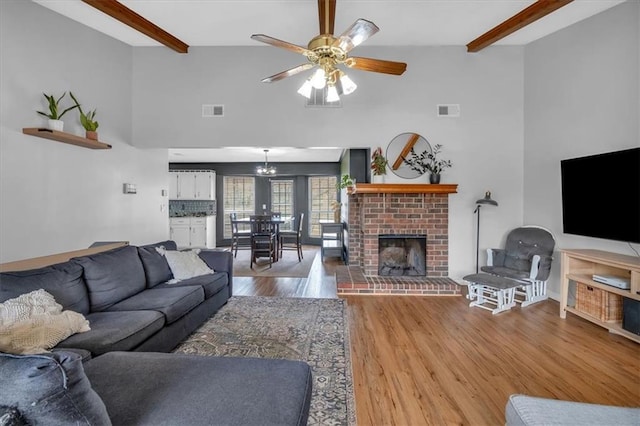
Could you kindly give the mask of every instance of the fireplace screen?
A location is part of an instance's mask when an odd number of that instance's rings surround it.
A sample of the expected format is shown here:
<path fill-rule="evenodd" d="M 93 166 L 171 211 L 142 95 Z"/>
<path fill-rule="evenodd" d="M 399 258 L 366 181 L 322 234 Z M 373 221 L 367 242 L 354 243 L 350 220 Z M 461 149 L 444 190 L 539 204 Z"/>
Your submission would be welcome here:
<path fill-rule="evenodd" d="M 378 236 L 378 275 L 383 276 L 426 276 L 426 235 L 408 235 L 386 234 Z"/>

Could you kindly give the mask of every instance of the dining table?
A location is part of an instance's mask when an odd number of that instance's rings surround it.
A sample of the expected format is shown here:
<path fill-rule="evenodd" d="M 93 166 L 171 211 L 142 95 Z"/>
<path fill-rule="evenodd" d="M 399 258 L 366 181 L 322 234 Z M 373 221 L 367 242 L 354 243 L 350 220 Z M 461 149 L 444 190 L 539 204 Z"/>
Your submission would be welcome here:
<path fill-rule="evenodd" d="M 292 216 L 271 216 L 271 223 L 275 224 L 276 228 L 276 235 L 278 234 L 280 225 L 283 224 L 292 222 L 295 218 Z M 246 217 L 242 218 L 237 218 L 231 222 L 240 226 L 250 225 L 250 217 Z M 277 236 L 276 239 L 276 247 L 274 259 L 274 263 L 278 261 L 279 245 L 279 237 Z M 257 215 L 255 216 L 263 216 L 263 215 Z M 264 215 L 265 217 L 270 215 Z"/>

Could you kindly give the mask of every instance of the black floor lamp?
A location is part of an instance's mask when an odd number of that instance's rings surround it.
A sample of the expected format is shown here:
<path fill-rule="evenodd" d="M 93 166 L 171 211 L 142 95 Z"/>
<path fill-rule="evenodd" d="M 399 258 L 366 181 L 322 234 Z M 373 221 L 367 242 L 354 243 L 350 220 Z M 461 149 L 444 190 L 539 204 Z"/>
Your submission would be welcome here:
<path fill-rule="evenodd" d="M 480 210 L 483 205 L 489 205 L 498 206 L 498 204 L 495 200 L 491 199 L 491 193 L 489 190 L 485 193 L 485 197 L 476 201 L 477 206 L 475 210 L 474 209 L 474 214 L 477 213 L 477 218 L 476 241 L 476 273 L 480 272 L 479 271 L 479 240 L 480 218 Z"/>

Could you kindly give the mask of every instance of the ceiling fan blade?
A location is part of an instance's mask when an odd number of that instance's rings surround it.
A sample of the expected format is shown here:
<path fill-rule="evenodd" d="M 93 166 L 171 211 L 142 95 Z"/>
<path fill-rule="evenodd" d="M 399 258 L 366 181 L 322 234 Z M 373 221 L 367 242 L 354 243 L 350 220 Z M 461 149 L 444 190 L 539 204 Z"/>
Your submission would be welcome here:
<path fill-rule="evenodd" d="M 299 73 L 314 67 L 315 65 L 311 63 L 307 63 L 300 65 L 285 71 L 279 73 L 269 77 L 262 79 L 261 82 L 267 82 L 265 83 L 275 82 L 281 80 L 285 78 Z"/>
<path fill-rule="evenodd" d="M 339 47 L 346 53 L 366 40 L 380 30 L 373 22 L 363 19 L 358 19 L 344 32 L 337 38 L 333 44 L 333 47 Z"/>
<path fill-rule="evenodd" d="M 336 0 L 318 0 L 319 24 L 320 34 L 333 34 L 335 21 Z"/>
<path fill-rule="evenodd" d="M 403 74 L 406 69 L 407 65 L 406 63 L 361 57 L 350 57 L 345 63 L 348 67 L 357 69 L 367 71 L 397 75 Z"/>
<path fill-rule="evenodd" d="M 265 43 L 277 47 L 283 48 L 297 53 L 304 54 L 309 52 L 307 48 L 297 45 L 281 40 L 262 34 L 255 34 L 251 36 L 251 39 Z"/>

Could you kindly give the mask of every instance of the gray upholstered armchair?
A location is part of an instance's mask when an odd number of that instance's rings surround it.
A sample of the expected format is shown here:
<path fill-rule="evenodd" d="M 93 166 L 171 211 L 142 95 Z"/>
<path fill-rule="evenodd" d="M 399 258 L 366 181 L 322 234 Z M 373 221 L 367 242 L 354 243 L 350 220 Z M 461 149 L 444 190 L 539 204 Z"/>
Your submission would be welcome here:
<path fill-rule="evenodd" d="M 482 271 L 490 274 L 529 282 L 530 284 L 523 285 L 516 290 L 516 295 L 522 298 L 516 300 L 524 306 L 547 299 L 546 285 L 550 273 L 555 243 L 555 239 L 549 230 L 536 226 L 522 226 L 509 232 L 504 249 L 487 249 L 488 257 L 486 266 L 481 267 Z"/>

